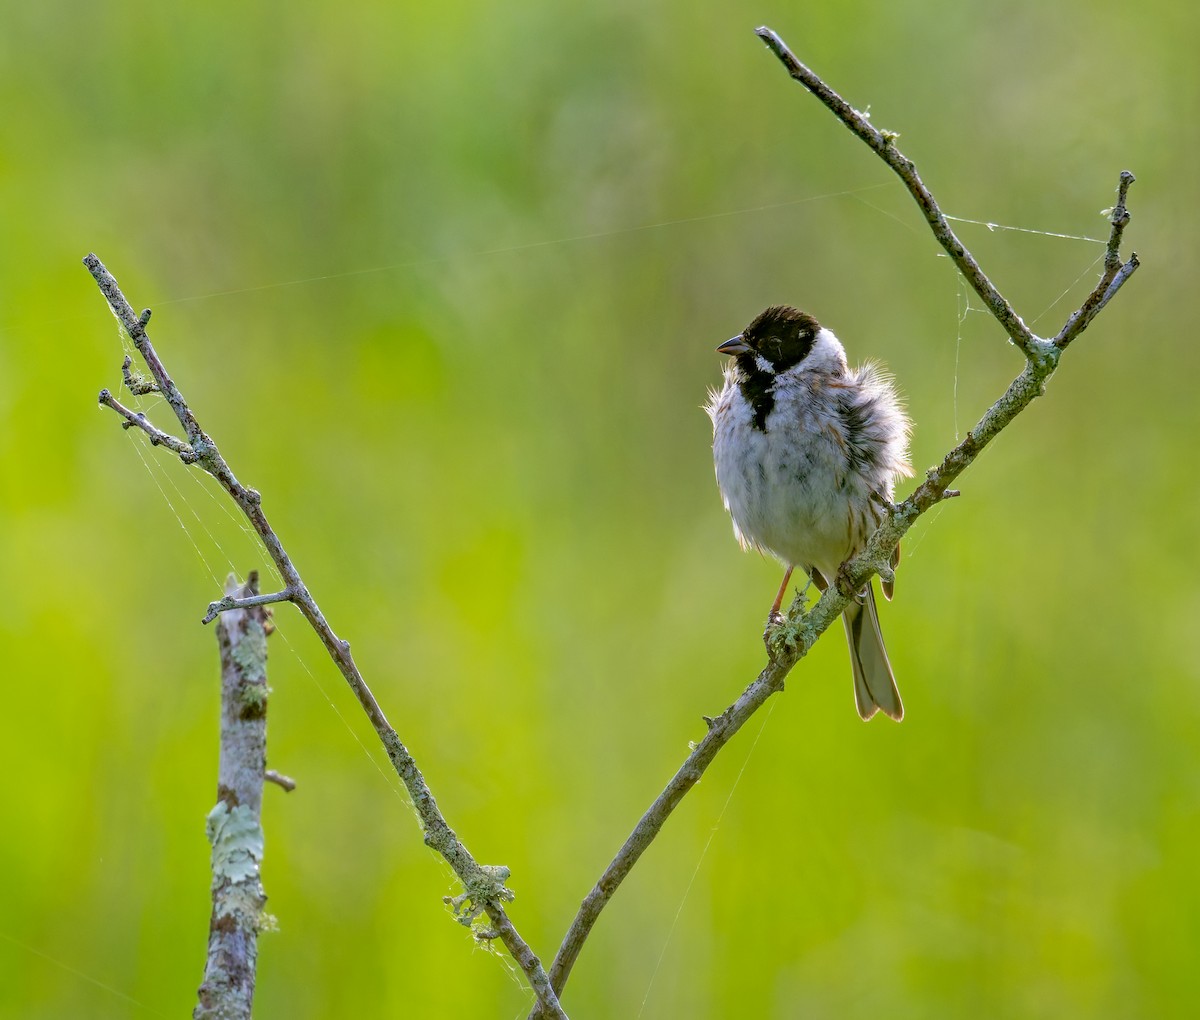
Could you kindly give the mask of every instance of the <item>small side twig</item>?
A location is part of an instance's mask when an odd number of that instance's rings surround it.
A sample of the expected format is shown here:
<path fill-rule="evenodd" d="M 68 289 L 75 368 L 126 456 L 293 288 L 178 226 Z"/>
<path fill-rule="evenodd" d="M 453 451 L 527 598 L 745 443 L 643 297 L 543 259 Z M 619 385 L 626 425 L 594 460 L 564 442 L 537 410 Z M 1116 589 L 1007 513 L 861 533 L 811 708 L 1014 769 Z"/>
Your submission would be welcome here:
<path fill-rule="evenodd" d="M 1100 280 L 1078 310 L 1071 315 L 1053 341 L 1059 349 L 1065 349 L 1087 326 L 1099 311 L 1103 308 L 1140 264 L 1136 252 L 1132 252 L 1128 261 L 1123 262 L 1119 251 L 1125 228 L 1131 217 L 1126 205 L 1128 190 L 1137 178 L 1128 170 L 1121 172 L 1118 188 L 1117 201 L 1110 211 L 1110 236 L 1106 247 L 1105 268 Z"/>
<path fill-rule="evenodd" d="M 295 791 L 297 784 L 295 780 L 272 769 L 267 769 L 265 773 L 265 780 L 279 786 L 287 792 Z"/>
<path fill-rule="evenodd" d="M 158 384 L 131 370 L 132 358 L 126 354 L 122 366 L 122 375 L 125 386 L 135 396 L 145 395 L 158 392 Z M 143 312 L 141 319 L 144 326 L 149 320 L 149 309 Z"/>
<path fill-rule="evenodd" d="M 212 847 L 212 910 L 205 973 L 194 1015 L 195 1020 L 232 1020 L 250 1017 L 255 987 L 258 933 L 262 924 L 266 898 L 259 875 L 264 843 L 261 821 L 261 807 L 265 768 L 267 688 L 267 616 L 260 607 L 225 614 L 217 628 L 222 677 L 220 741 L 216 805 L 208 817 L 207 831 Z M 228 595 L 252 596 L 257 591 L 257 574 L 252 572 L 244 588 L 231 575 L 224 588 Z"/>
<path fill-rule="evenodd" d="M 291 589 L 285 589 L 278 592 L 245 597 L 226 596 L 220 600 L 209 604 L 205 617 L 201 619 L 202 624 L 209 624 L 222 613 L 235 609 L 241 609 L 253 606 L 262 606 L 282 602 L 295 601 L 296 593 Z"/>
<path fill-rule="evenodd" d="M 197 457 L 191 446 L 174 436 L 159 429 L 151 424 L 144 413 L 132 411 L 119 402 L 106 387 L 100 391 L 98 398 L 99 403 L 112 409 L 125 419 L 121 427 L 127 430 L 133 427 L 139 428 L 148 435 L 151 445 L 164 446 L 177 454 L 185 464 L 196 463 Z"/>

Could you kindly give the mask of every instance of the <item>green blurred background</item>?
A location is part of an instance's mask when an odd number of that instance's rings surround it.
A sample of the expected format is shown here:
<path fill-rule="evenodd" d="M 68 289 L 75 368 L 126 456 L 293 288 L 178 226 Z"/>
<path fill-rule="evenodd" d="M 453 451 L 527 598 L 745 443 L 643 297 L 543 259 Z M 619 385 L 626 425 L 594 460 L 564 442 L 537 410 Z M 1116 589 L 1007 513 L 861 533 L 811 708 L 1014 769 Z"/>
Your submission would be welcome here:
<path fill-rule="evenodd" d="M 1163 2 L 866 3 L 442 4 L 149 4 L 6 4 L 0 50 L 2 584 L 4 837 L 0 842 L 0 1016 L 29 1018 L 185 1016 L 201 977 L 209 909 L 204 817 L 214 800 L 217 672 L 214 632 L 197 623 L 227 572 L 266 566 L 214 487 L 95 408 L 96 391 L 120 384 L 121 337 L 79 258 L 96 250 L 138 308 L 152 306 L 155 345 L 242 480 L 258 488 L 286 545 L 476 857 L 512 868 L 513 920 L 547 962 L 584 894 L 697 737 L 763 664 L 759 634 L 779 568 L 737 549 L 714 488 L 703 399 L 721 369 L 713 349 L 770 302 L 797 302 L 837 329 L 854 358 L 881 357 L 896 374 L 914 415 L 917 468 L 934 462 L 1017 374 L 1020 358 L 963 291 L 898 182 L 796 84 L 751 33 L 765 21 L 879 126 L 894 130 L 949 214 L 1099 238 L 1121 169 L 1137 173 L 1127 240 L 1145 266 L 1069 354 L 1046 394 L 961 481 L 963 496 L 916 526 L 884 627 L 909 714 L 902 726 L 857 720 L 842 635 L 831 632 L 771 706 L 727 748 L 603 915 L 563 999 L 573 1018 L 1195 1016 L 1200 920 L 1196 525 L 1197 7 Z M 264 1017 L 523 1016 L 532 999 L 504 960 L 479 949 L 443 906 L 454 876 L 429 850 L 355 703 L 295 613 L 282 608 L 271 647 L 270 763 L 299 781 L 295 794 L 266 790 L 266 885 L 280 931 L 262 938 L 257 1012 Z M 961 234 L 1036 330 L 1052 334 L 1098 275 L 1099 244 L 962 225 Z M 161 401 L 142 405 L 161 427 L 172 425 Z"/>

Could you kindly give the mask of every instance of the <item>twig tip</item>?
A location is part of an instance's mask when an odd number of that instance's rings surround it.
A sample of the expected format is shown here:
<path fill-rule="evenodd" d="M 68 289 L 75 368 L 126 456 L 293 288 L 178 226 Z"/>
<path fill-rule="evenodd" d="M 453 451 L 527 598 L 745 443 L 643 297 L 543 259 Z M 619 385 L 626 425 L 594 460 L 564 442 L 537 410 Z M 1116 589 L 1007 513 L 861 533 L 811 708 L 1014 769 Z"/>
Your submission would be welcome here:
<path fill-rule="evenodd" d="M 296 781 L 290 777 L 280 773 L 272 769 L 267 769 L 264 775 L 264 779 L 282 788 L 287 792 L 291 792 L 296 789 Z"/>

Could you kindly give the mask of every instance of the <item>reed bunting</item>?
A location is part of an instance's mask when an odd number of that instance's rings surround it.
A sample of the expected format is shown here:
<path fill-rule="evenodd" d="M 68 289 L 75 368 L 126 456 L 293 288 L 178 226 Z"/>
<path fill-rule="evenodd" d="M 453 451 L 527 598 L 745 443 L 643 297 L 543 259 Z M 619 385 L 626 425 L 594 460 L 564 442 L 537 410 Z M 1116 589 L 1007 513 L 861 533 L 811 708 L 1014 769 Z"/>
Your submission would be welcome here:
<path fill-rule="evenodd" d="M 805 312 L 783 305 L 765 309 L 739 334 L 716 348 L 730 357 L 720 391 L 712 391 L 706 408 L 714 428 L 714 457 L 717 482 L 740 544 L 774 555 L 787 569 L 770 613 L 769 623 L 779 622 L 779 609 L 794 567 L 802 569 L 823 592 L 835 579 L 841 564 L 861 550 L 882 517 L 881 501 L 891 502 L 896 479 L 909 476 L 908 443 L 911 425 L 888 374 L 871 361 L 851 370 L 838 337 Z M 881 635 L 872 583 L 868 584 L 842 614 L 850 650 L 857 710 L 864 721 L 880 710 L 899 722 L 904 710 Z M 882 581 L 883 594 L 891 599 L 893 583 Z"/>

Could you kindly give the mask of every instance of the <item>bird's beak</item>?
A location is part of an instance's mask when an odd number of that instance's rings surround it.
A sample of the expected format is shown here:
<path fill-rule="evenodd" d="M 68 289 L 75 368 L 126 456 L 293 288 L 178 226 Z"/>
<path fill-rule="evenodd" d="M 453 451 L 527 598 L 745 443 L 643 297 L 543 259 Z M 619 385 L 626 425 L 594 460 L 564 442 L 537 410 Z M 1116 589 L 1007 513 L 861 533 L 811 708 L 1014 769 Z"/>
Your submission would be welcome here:
<path fill-rule="evenodd" d="M 716 352 L 731 356 L 749 352 L 750 350 L 749 346 L 744 342 L 743 335 L 739 334 L 723 343 L 716 348 Z"/>

